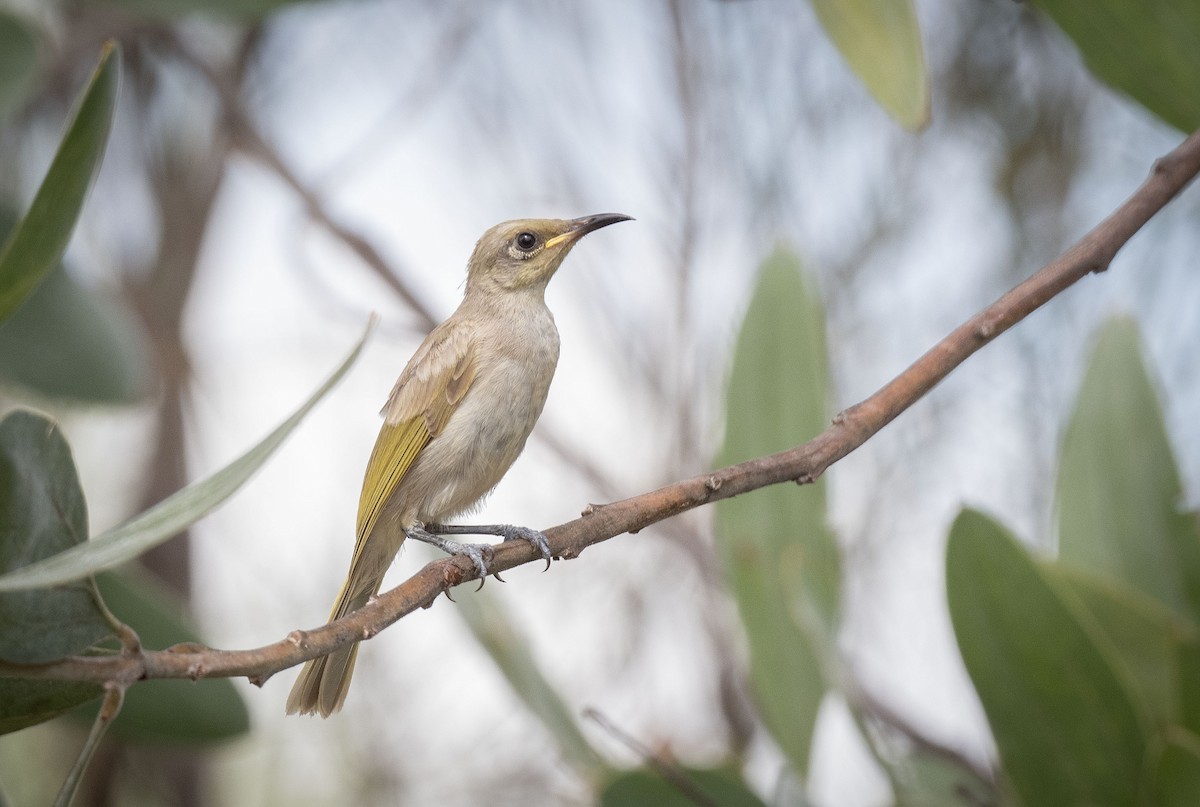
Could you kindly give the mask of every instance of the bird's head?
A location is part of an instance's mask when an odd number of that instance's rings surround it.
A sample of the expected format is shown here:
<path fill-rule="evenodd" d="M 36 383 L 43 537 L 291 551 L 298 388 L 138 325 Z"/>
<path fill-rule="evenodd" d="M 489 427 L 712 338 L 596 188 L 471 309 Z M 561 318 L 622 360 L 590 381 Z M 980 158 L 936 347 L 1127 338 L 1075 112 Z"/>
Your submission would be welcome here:
<path fill-rule="evenodd" d="M 632 219 L 624 214 L 599 214 L 570 220 L 554 219 L 525 219 L 503 222 L 486 231 L 477 243 L 468 265 L 467 290 L 515 290 L 545 286 L 576 242 L 585 235 L 608 225 Z"/>

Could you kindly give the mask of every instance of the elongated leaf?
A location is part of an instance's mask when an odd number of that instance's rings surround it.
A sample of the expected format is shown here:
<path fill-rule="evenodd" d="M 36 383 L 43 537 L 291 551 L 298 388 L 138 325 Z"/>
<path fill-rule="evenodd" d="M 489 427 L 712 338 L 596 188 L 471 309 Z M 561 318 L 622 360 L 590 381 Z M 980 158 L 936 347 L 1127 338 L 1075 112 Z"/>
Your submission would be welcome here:
<path fill-rule="evenodd" d="M 311 410 L 345 374 L 358 356 L 373 326 L 373 318 L 362 337 L 342 363 L 298 410 L 254 447 L 225 467 L 206 479 L 186 487 L 122 525 L 107 531 L 87 542 L 22 569 L 0 576 L 0 591 L 18 591 L 66 583 L 124 563 L 174 536 L 216 508 L 238 490 L 281 444 Z"/>
<path fill-rule="evenodd" d="M 617 774 L 601 791 L 600 807 L 696 807 L 700 802 L 654 771 L 634 770 Z M 680 769 L 693 793 L 699 793 L 710 804 L 726 807 L 766 807 L 734 771 L 719 769 Z"/>
<path fill-rule="evenodd" d="M 8 678 L 0 678 L 0 734 L 16 731 L 56 717 L 79 705 L 100 697 L 104 693 L 103 685 L 91 682 L 74 682 Z"/>
<path fill-rule="evenodd" d="M 248 708 L 230 679 L 184 680 L 154 680 L 140 682 L 127 691 L 121 712 L 111 726 L 110 733 L 129 742 L 157 745 L 174 744 L 193 745 L 227 740 L 245 733 L 250 727 Z M 96 581 L 107 605 L 116 617 L 136 631 L 144 648 L 162 649 L 178 643 L 198 643 L 202 640 L 186 615 L 184 602 L 149 575 L 135 568 L 125 567 L 120 570 L 97 574 Z"/>
<path fill-rule="evenodd" d="M 752 690 L 765 723 L 801 776 L 807 769 L 817 712 L 826 689 L 822 659 L 837 622 L 839 563 L 835 540 L 825 523 L 825 490 L 823 480 L 808 486 L 776 486 L 717 504 L 718 548 L 749 641 Z M 804 284 L 796 257 L 779 251 L 765 262 L 739 337 L 727 397 L 726 438 L 718 462 L 721 466 L 795 445 L 817 434 L 828 420 L 827 367 L 823 312 L 819 300 Z"/>
<path fill-rule="evenodd" d="M 1200 540 L 1193 517 L 1180 511 L 1182 488 L 1155 390 L 1141 359 L 1141 346 L 1134 323 L 1120 318 L 1105 325 L 1090 361 L 1066 435 L 1057 484 L 1060 561 L 1120 580 L 1165 603 L 1181 617 L 1200 626 Z"/>
<path fill-rule="evenodd" d="M 15 569 L 79 543 L 87 535 L 86 507 L 67 443 L 53 422 L 33 412 L 18 410 L 0 420 L 0 572 Z M 112 629 L 101 610 L 95 586 L 89 578 L 55 590 L 0 594 L 0 659 L 20 663 L 41 663 L 77 653 L 112 634 Z M 52 718 L 71 708 L 99 696 L 103 689 L 98 684 L 0 678 L 0 733 L 11 732 Z"/>
<path fill-rule="evenodd" d="M 1174 730 L 1168 733 L 1155 765 L 1149 769 L 1150 779 L 1147 798 L 1141 803 L 1157 807 L 1193 807 L 1200 803 L 1200 736 L 1180 730 Z"/>
<path fill-rule="evenodd" d="M 59 265 L 8 320 L 0 324 L 0 377 L 15 382 L 49 397 L 104 403 L 132 403 L 144 397 L 150 390 L 150 355 L 144 336 L 130 316 L 112 301 L 81 286 Z"/>
<path fill-rule="evenodd" d="M 947 590 L 951 619 L 962 656 L 991 726 L 1005 774 L 1022 804 L 1031 807 L 1071 804 L 1124 805 L 1137 803 L 1139 782 L 1145 757 L 1149 718 L 1140 714 L 1128 689 L 1114 669 L 1114 661 L 1043 572 L 1009 533 L 981 513 L 964 509 L 951 528 L 947 550 Z"/>
<path fill-rule="evenodd" d="M 24 102 L 37 74 L 37 37 L 21 19 L 0 10 L 0 121 L 12 110 Z"/>
<path fill-rule="evenodd" d="M 607 768 L 583 735 L 572 713 L 553 686 L 545 677 L 532 656 L 528 644 L 513 625 L 500 600 L 485 589 L 459 594 L 457 613 L 461 615 L 476 639 L 489 654 L 516 694 L 556 739 L 566 758 L 579 772 L 598 777 Z"/>
<path fill-rule="evenodd" d="M 1059 564 L 1052 564 L 1042 568 L 1043 574 L 1073 595 L 1106 640 L 1111 657 L 1116 660 L 1133 690 L 1160 727 L 1182 720 L 1180 687 L 1181 683 L 1177 656 L 1181 643 L 1196 643 L 1196 638 L 1184 623 L 1158 601 L 1118 581 L 1102 578 Z"/>
<path fill-rule="evenodd" d="M 825 31 L 877 102 L 900 124 L 911 131 L 921 129 L 928 123 L 930 115 L 929 82 L 915 11 L 911 0 L 810 0 Z"/>
<path fill-rule="evenodd" d="M 44 416 L 25 409 L 9 413 L 0 423 L 0 572 L 17 573 L 48 557 L 78 546 L 87 539 L 86 505 L 68 445 L 56 425 Z M 99 605 L 99 595 L 89 578 L 52 590 L 0 594 L 0 660 L 25 664 L 43 663 L 81 652 L 112 634 L 112 629 Z"/>
<path fill-rule="evenodd" d="M 1200 95 L 1188 89 L 1200 86 L 1200 5 L 1192 0 L 1147 0 L 1131 3 L 1126 0 L 1035 0 L 1036 5 L 1044 9 L 1075 43 L 1092 72 L 1109 85 L 1127 94 L 1164 121 L 1185 133 L 1200 127 Z"/>
<path fill-rule="evenodd" d="M 895 807 L 967 807 L 971 805 L 1000 805 L 1002 801 L 996 787 L 992 782 L 983 780 L 974 772 L 956 761 L 923 749 L 914 749 L 901 763 L 893 767 L 893 780 L 896 784 Z"/>
<path fill-rule="evenodd" d="M 1200 642 L 1181 642 L 1176 645 L 1176 663 L 1179 670 L 1180 725 L 1200 737 Z"/>
<path fill-rule="evenodd" d="M 121 56 L 115 45 L 108 43 L 103 49 L 98 66 L 80 100 L 49 169 L 28 211 L 0 249 L 0 321 L 6 320 L 57 264 L 68 244 L 88 189 L 99 165 L 108 137 L 117 96 Z"/>

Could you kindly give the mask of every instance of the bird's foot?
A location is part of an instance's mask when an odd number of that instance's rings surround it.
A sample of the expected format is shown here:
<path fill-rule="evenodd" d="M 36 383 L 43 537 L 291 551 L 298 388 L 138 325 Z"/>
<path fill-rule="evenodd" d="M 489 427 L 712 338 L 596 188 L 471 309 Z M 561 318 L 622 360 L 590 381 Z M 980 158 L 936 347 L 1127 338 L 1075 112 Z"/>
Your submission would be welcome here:
<path fill-rule="evenodd" d="M 416 526 L 405 529 L 405 537 L 430 544 L 453 556 L 463 555 L 469 558 L 473 563 L 480 576 L 481 580 L 486 578 L 489 573 L 488 569 L 494 554 L 494 550 L 491 544 L 475 544 L 450 540 L 438 534 L 442 530 L 430 531 Z"/>
<path fill-rule="evenodd" d="M 503 525 L 502 535 L 505 541 L 522 540 L 529 542 L 538 550 L 541 556 L 546 562 L 546 570 L 551 566 L 552 554 L 545 534 L 540 531 L 522 526 L 508 525 Z"/>
<path fill-rule="evenodd" d="M 546 536 L 540 531 L 522 526 L 508 525 L 437 525 L 431 524 L 426 527 L 432 532 L 447 534 L 493 535 L 502 537 L 504 541 L 523 540 L 533 545 L 545 561 L 548 570 L 553 557 Z"/>

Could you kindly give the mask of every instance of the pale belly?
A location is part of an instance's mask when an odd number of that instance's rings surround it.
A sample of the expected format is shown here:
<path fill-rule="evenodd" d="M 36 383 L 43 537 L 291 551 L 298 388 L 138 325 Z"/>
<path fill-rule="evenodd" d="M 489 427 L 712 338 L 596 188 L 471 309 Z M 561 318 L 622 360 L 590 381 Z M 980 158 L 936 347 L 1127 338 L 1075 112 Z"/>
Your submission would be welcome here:
<path fill-rule="evenodd" d="M 480 371 L 463 401 L 451 416 L 443 432 L 429 442 L 398 486 L 387 506 L 388 514 L 403 527 L 416 523 L 443 523 L 478 506 L 501 479 L 520 454 L 544 406 L 557 360 L 557 339 L 544 349 L 519 358 L 506 358 L 489 362 L 487 371 Z"/>

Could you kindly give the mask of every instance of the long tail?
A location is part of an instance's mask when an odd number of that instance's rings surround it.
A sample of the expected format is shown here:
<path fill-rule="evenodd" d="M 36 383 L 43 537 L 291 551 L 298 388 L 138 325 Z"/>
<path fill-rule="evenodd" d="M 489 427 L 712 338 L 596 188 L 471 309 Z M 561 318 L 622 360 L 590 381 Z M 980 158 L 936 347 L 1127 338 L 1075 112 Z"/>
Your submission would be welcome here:
<path fill-rule="evenodd" d="M 304 666 L 288 698 L 286 706 L 287 714 L 319 714 L 324 718 L 341 709 L 348 691 L 360 643 L 356 642 L 348 647 L 309 661 Z M 363 574 L 361 564 L 355 562 L 331 613 L 330 622 L 363 607 L 378 591 L 383 579 L 383 571 L 370 570 L 369 574 Z"/>

